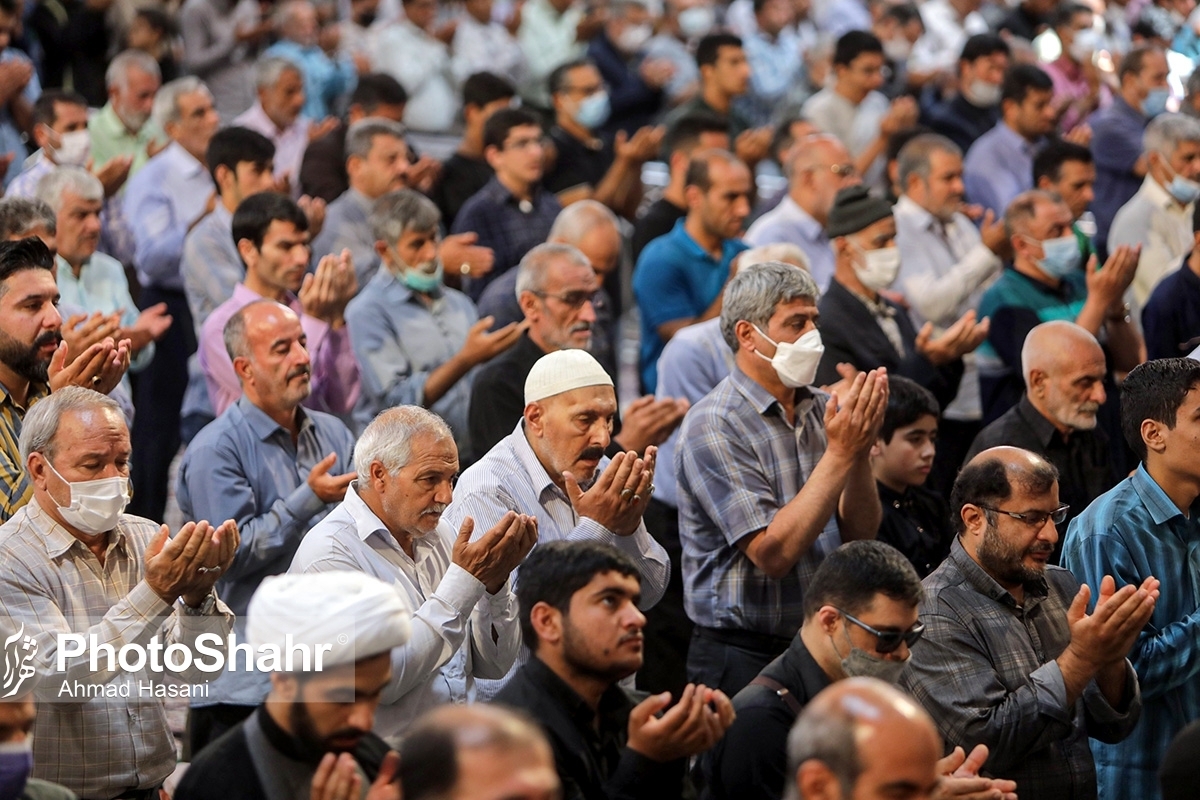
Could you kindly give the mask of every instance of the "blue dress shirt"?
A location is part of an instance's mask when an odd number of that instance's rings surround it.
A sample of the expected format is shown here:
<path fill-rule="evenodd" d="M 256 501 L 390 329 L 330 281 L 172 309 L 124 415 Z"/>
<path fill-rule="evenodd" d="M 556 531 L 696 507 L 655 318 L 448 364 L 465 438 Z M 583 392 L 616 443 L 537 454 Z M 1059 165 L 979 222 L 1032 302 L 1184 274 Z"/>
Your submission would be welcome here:
<path fill-rule="evenodd" d="M 1109 229 L 1119 209 L 1129 201 L 1142 185 L 1143 178 L 1133 173 L 1134 165 L 1143 153 L 1142 138 L 1148 119 L 1138 110 L 1131 107 L 1120 95 L 1115 95 L 1111 105 L 1094 113 L 1088 121 L 1093 133 L 1093 140 L 1098 146 L 1092 149 L 1096 172 L 1093 201 L 1091 205 L 1097 227 L 1096 243 L 1101 253 L 1106 252 L 1105 248 Z"/>
<path fill-rule="evenodd" d="M 336 103 L 341 96 L 352 91 L 357 84 L 357 73 L 353 60 L 344 56 L 334 61 L 318 46 L 303 46 L 292 41 L 282 40 L 263 51 L 262 57 L 283 57 L 293 62 L 300 68 L 304 82 L 305 102 L 301 115 L 318 122 L 331 114 Z"/>
<path fill-rule="evenodd" d="M 964 162 L 964 181 L 967 200 L 994 211 L 998 217 L 1003 215 L 1009 203 L 1018 195 L 1033 188 L 1033 159 L 1041 144 L 1030 143 L 1002 121 L 977 140 L 967 153 Z"/>

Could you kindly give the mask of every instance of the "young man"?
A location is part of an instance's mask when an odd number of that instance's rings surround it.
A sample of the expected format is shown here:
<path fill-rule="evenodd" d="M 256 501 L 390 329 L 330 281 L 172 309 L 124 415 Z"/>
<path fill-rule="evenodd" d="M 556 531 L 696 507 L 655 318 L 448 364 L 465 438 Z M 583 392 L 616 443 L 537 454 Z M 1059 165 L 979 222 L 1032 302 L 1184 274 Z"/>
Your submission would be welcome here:
<path fill-rule="evenodd" d="M 872 471 L 876 481 L 883 510 L 883 519 L 876 538 L 894 546 L 906 556 L 923 579 L 948 555 L 953 534 L 949 522 L 949 508 L 942 494 L 925 487 L 937 448 L 939 406 L 932 393 L 909 379 L 894 375 L 889 382 L 890 391 L 883 426 L 870 454 Z"/>
<path fill-rule="evenodd" d="M 511 107 L 515 93 L 513 85 L 503 78 L 490 72 L 481 72 L 468 76 L 462 87 L 463 100 L 462 111 L 464 123 L 463 135 L 457 150 L 442 164 L 441 176 L 431 195 L 441 212 L 447 228 L 452 225 L 459 211 L 469 198 L 485 186 L 494 174 L 484 155 L 483 132 L 486 121 L 497 111 Z"/>

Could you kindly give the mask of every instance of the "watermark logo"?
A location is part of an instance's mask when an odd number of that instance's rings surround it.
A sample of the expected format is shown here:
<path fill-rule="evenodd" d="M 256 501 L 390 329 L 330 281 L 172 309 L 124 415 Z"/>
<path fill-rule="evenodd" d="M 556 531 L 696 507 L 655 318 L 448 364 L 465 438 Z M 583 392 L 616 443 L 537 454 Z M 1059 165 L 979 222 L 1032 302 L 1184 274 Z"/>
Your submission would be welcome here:
<path fill-rule="evenodd" d="M 19 691 L 23 683 L 37 672 L 32 664 L 37 652 L 37 641 L 31 636 L 25 635 L 23 623 L 18 631 L 5 639 L 3 644 L 4 666 L 3 680 L 0 684 L 0 698 L 12 697 Z"/>

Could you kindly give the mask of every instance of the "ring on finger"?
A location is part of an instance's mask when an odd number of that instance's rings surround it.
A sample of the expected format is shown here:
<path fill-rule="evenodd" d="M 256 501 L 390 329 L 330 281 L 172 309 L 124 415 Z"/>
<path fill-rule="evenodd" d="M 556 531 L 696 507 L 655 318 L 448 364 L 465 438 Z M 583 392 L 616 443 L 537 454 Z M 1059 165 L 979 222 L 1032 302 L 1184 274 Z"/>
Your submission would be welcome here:
<path fill-rule="evenodd" d="M 632 500 L 635 504 L 641 501 L 641 495 L 635 493 L 632 498 Z"/>
<path fill-rule="evenodd" d="M 628 500 L 634 494 L 633 490 L 628 488 L 621 489 L 620 495 L 623 500 Z"/>

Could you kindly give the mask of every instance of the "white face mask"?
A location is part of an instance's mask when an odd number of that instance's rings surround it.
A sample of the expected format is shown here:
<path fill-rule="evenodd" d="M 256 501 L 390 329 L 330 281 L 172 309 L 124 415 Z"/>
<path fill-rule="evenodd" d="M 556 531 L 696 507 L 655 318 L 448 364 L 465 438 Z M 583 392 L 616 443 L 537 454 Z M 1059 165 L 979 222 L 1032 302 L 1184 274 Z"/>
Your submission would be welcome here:
<path fill-rule="evenodd" d="M 637 53 L 653 35 L 653 27 L 647 23 L 626 28 L 618 38 L 617 45 L 621 50 L 628 54 Z"/>
<path fill-rule="evenodd" d="M 967 100 L 977 107 L 986 108 L 994 107 L 1000 102 L 1002 95 L 1002 87 L 976 78 L 967 86 L 963 90 Z"/>
<path fill-rule="evenodd" d="M 861 258 L 861 264 L 856 264 L 854 268 L 856 275 L 861 283 L 870 290 L 877 291 L 889 287 L 896 279 L 900 266 L 900 256 L 898 247 L 893 246 L 880 249 L 867 251 L 860 248 Z"/>
<path fill-rule="evenodd" d="M 770 362 L 783 385 L 793 389 L 810 385 L 815 378 L 824 349 L 819 331 L 815 329 L 803 335 L 793 343 L 778 343 L 769 338 L 755 325 L 755 330 L 776 348 L 774 356 L 769 358 L 756 350 L 755 354 L 761 358 Z"/>
<path fill-rule="evenodd" d="M 90 136 L 88 130 L 84 129 L 59 135 L 60 144 L 57 148 L 47 145 L 55 162 L 60 165 L 77 166 L 82 167 L 86 166 L 90 153 Z"/>
<path fill-rule="evenodd" d="M 59 505 L 55 499 L 59 513 L 67 524 L 88 535 L 99 535 L 114 529 L 129 500 L 129 481 L 127 477 L 120 476 L 87 481 L 69 482 L 46 460 L 47 464 L 57 477 L 69 486 L 71 499 L 68 506 Z"/>
<path fill-rule="evenodd" d="M 698 39 L 708 34 L 715 25 L 715 12 L 710 6 L 695 6 L 679 12 L 678 23 L 681 34 L 688 39 Z"/>

